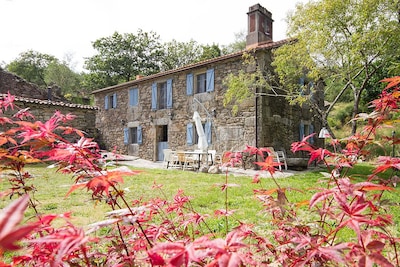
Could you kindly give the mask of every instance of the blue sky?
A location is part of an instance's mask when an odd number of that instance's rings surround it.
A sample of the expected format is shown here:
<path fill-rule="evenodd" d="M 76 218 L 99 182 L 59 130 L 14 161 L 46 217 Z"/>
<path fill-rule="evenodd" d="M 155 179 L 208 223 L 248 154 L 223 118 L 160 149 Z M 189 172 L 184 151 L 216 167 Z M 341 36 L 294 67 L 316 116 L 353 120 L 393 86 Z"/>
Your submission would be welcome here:
<path fill-rule="evenodd" d="M 156 32 L 164 43 L 173 39 L 179 41 L 188 41 L 192 39 L 202 44 L 215 44 L 226 45 L 234 41 L 235 32 L 247 31 L 247 13 L 250 6 L 259 3 L 271 12 L 274 20 L 274 41 L 286 38 L 286 24 L 285 20 L 287 12 L 294 9 L 297 2 L 307 2 L 307 0 L 196 0 L 148 0 L 144 1 L 126 0 L 0 0 L 0 23 L 2 27 L 0 41 L 0 65 L 8 63 L 18 57 L 20 53 L 30 49 L 55 56 L 60 59 L 64 59 L 66 55 L 71 56 L 77 70 L 81 70 L 83 65 L 84 57 L 91 57 L 94 53 L 91 43 L 99 38 L 112 35 L 116 31 L 123 33 L 136 33 L 138 29 Z"/>

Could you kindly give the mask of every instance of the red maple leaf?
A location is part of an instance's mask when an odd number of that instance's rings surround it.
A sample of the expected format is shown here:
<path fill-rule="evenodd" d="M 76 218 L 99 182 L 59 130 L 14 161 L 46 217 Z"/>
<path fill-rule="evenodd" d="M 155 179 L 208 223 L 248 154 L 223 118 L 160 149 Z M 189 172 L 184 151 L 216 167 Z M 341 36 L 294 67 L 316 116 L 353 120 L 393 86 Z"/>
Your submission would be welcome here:
<path fill-rule="evenodd" d="M 291 150 L 294 154 L 295 153 L 299 151 L 306 151 L 310 152 L 314 150 L 314 147 L 308 143 L 308 139 L 309 139 L 316 134 L 314 133 L 313 133 L 309 135 L 304 137 L 301 141 L 292 143 L 291 146 Z"/>
<path fill-rule="evenodd" d="M 126 176 L 137 175 L 142 171 L 133 171 L 126 168 L 120 169 L 116 169 L 109 171 L 105 172 L 105 173 L 98 176 L 93 177 L 90 181 L 73 185 L 67 193 L 66 196 L 67 196 L 77 189 L 86 187 L 89 190 L 93 192 L 93 195 L 100 195 L 105 194 L 109 196 L 110 194 L 109 190 L 110 186 L 113 186 L 119 183 L 123 183 L 123 179 L 122 176 Z"/>
<path fill-rule="evenodd" d="M 308 164 L 312 163 L 315 159 L 318 162 L 322 161 L 327 156 L 333 156 L 334 154 L 328 150 L 327 149 L 319 148 L 317 149 L 315 149 L 310 152 L 310 158 Z"/>
<path fill-rule="evenodd" d="M 400 76 L 393 76 L 395 77 L 386 78 L 381 80 L 381 82 L 388 82 L 387 87 L 386 85 L 385 89 L 388 89 L 399 85 L 400 83 Z"/>
<path fill-rule="evenodd" d="M 271 175 L 274 174 L 277 169 L 275 168 L 278 167 L 283 164 L 281 163 L 275 162 L 273 156 L 267 156 L 264 162 L 254 162 L 254 164 L 256 164 L 262 167 L 262 170 L 264 170 L 268 171 Z"/>
<path fill-rule="evenodd" d="M 24 195 L 24 196 L 14 201 L 0 212 L 0 246 L 7 250 L 15 250 L 20 247 L 14 243 L 19 241 L 37 227 L 38 225 L 37 223 L 21 226 L 17 226 L 23 218 L 23 214 L 27 207 L 29 199 L 29 195 Z"/>

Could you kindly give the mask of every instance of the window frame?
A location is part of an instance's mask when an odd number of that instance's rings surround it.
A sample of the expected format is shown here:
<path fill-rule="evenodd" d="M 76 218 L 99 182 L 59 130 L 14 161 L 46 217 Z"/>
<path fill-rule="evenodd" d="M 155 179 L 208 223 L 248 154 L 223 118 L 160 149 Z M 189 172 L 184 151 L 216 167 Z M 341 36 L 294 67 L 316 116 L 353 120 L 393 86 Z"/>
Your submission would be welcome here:
<path fill-rule="evenodd" d="M 167 81 L 162 81 L 164 82 L 158 82 L 157 85 L 157 109 L 161 110 L 162 109 L 167 109 Z"/>
<path fill-rule="evenodd" d="M 207 91 L 207 75 L 205 70 L 204 72 L 198 73 L 197 72 L 194 76 L 195 80 L 194 85 L 195 86 L 194 91 L 195 94 L 206 93 Z"/>

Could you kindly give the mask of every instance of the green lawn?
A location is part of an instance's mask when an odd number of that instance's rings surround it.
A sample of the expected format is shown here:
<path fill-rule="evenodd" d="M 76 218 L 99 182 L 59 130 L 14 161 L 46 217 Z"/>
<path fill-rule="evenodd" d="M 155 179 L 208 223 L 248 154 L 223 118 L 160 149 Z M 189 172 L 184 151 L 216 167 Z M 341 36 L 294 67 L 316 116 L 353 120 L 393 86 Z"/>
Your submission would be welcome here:
<path fill-rule="evenodd" d="M 225 209 L 225 193 L 221 189 L 221 185 L 225 183 L 226 175 L 205 174 L 188 171 L 153 169 L 144 169 L 142 173 L 135 176 L 125 177 L 124 182 L 121 186 L 125 190 L 126 198 L 130 201 L 141 198 L 146 199 L 157 197 L 162 197 L 170 199 L 181 189 L 189 196 L 193 197 L 192 204 L 199 213 L 212 215 L 216 209 Z M 37 189 L 35 196 L 39 203 L 38 208 L 39 212 L 47 214 L 52 213 L 57 214 L 71 211 L 73 215 L 73 222 L 77 225 L 84 227 L 87 225 L 104 219 L 106 212 L 111 210 L 106 204 L 93 202 L 89 191 L 78 189 L 66 197 L 68 191 L 73 182 L 72 176 L 56 173 L 54 169 L 49 169 L 42 165 L 34 165 L 27 169 L 36 177 L 31 181 Z M 229 209 L 236 211 L 230 222 L 231 226 L 237 225 L 237 221 L 257 224 L 265 221 L 265 214 L 260 203 L 254 197 L 253 190 L 262 188 L 267 189 L 277 188 L 271 178 L 262 178 L 261 184 L 252 184 L 252 177 L 243 177 L 228 175 L 228 183 L 234 185 L 228 189 L 228 201 Z M 294 188 L 299 190 L 287 190 L 287 195 L 290 201 L 297 202 L 309 199 L 315 187 L 326 187 L 318 182 L 323 178 L 319 171 L 310 171 L 302 172 L 287 178 L 277 178 L 279 185 L 284 188 Z M 390 192 L 385 192 L 385 197 L 393 203 L 391 212 L 395 217 L 396 223 L 400 223 L 400 189 Z M 371 167 L 365 164 L 359 167 L 350 174 L 360 181 L 364 179 Z M 217 232 L 221 226 L 222 218 L 211 218 L 209 223 Z M 9 184 L 4 177 L 0 184 L 0 191 L 8 190 Z M 7 197 L 0 202 L 0 208 L 4 207 L 10 201 Z M 154 183 L 163 185 L 162 189 L 153 189 Z M 27 211 L 27 218 L 33 215 L 33 211 Z"/>

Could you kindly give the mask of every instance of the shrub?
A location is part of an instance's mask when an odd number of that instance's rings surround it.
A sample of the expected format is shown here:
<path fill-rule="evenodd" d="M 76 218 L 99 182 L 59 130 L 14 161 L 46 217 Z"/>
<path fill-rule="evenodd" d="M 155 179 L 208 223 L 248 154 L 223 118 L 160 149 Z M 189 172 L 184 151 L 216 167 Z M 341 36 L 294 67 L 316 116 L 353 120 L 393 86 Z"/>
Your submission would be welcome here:
<path fill-rule="evenodd" d="M 382 196 L 396 185 L 399 179 L 396 174 L 400 167 L 400 159 L 388 156 L 379 157 L 371 174 L 363 181 L 353 182 L 347 172 L 357 164 L 359 158 L 367 156 L 378 128 L 395 122 L 391 116 L 398 111 L 400 76 L 384 80 L 389 83 L 379 98 L 371 103 L 375 110 L 370 114 L 364 114 L 357 119 L 368 122 L 362 131 L 342 141 L 332 140 L 333 151 L 314 147 L 307 142 L 311 135 L 292 145 L 292 152 L 303 151 L 309 153 L 311 162 L 315 161 L 326 164 L 329 176 L 313 189 L 317 191 L 308 202 L 292 203 L 286 196 L 287 191 L 297 189 L 281 187 L 274 177 L 277 165 L 266 149 L 247 146 L 246 153 L 259 155 L 263 160 L 255 163 L 264 171 L 269 172 L 276 185 L 275 189 L 264 189 L 260 178 L 256 175 L 252 181 L 261 187 L 253 192 L 264 208 L 261 212 L 267 214 L 265 229 L 255 228 L 251 225 L 241 224 L 233 229 L 229 227 L 230 216 L 235 212 L 229 208 L 229 188 L 236 185 L 228 183 L 228 174 L 221 189 L 224 194 L 225 206 L 212 215 L 225 217 L 225 226 L 221 232 L 214 232 L 208 226 L 205 219 L 208 215 L 198 213 L 191 204 L 191 198 L 180 191 L 170 200 L 162 198 L 162 185 L 154 184 L 154 189 L 160 190 L 160 196 L 148 201 L 127 199 L 120 187 L 124 176 L 138 174 L 127 168 L 108 169 L 102 162 L 97 144 L 83 135 L 79 130 L 63 126 L 63 122 L 70 120 L 74 116 L 57 113 L 45 123 L 26 120 L 32 117 L 28 110 L 19 110 L 13 118 L 2 117 L 0 121 L 6 130 L 0 134 L 2 171 L 6 174 L 11 184 L 10 189 L 1 194 L 20 197 L 3 210 L 0 216 L 0 245 L 3 251 L 19 250 L 18 241 L 24 248 L 21 254 L 12 256 L 12 264 L 2 263 L 2 266 L 20 265 L 25 266 L 242 266 L 399 266 L 399 241 L 392 229 L 393 223 L 392 216 L 386 213 Z M 82 188 L 87 189 L 95 201 L 103 201 L 111 207 L 107 219 L 91 225 L 88 231 L 75 227 L 70 220 L 70 214 L 48 215 L 37 214 L 36 221 L 20 226 L 24 210 L 29 206 L 35 210 L 37 204 L 34 197 L 35 188 L 29 184 L 30 174 L 23 169 L 26 164 L 41 161 L 53 162 L 60 172 L 73 174 L 76 182 L 67 194 Z M 14 107 L 12 95 L 8 95 L 0 101 L 0 107 L 4 110 Z M 79 137 L 76 143 L 69 142 L 62 136 L 71 134 Z M 236 164 L 242 158 L 231 156 L 227 166 Z M 55 219 L 65 221 L 64 225 L 56 228 L 52 226 Z M 398 144 L 398 139 L 386 136 L 388 143 Z M 381 177 L 382 172 L 386 174 L 386 178 Z M 339 151 L 339 143 L 344 148 Z"/>

